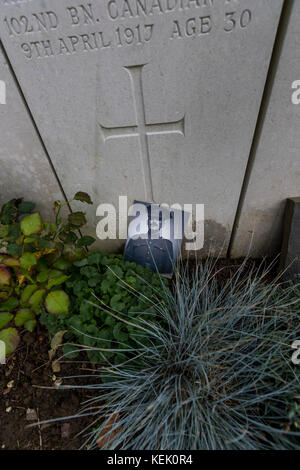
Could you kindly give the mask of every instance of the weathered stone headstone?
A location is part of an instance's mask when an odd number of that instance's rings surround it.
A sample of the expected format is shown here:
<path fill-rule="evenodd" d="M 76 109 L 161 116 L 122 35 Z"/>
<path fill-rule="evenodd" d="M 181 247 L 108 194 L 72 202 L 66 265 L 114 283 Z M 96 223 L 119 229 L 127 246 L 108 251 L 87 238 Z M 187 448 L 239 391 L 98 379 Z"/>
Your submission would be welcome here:
<path fill-rule="evenodd" d="M 255 157 L 254 165 L 244 203 L 235 241 L 233 245 L 232 255 L 238 257 L 246 254 L 251 243 L 251 255 L 256 257 L 280 253 L 281 245 L 282 225 L 286 199 L 300 194 L 300 102 L 299 98 L 300 81 L 300 36 L 299 32 L 300 18 L 300 1 L 287 2 L 287 6 L 292 6 L 287 22 L 287 30 L 282 45 L 282 49 L 270 99 Z"/>
<path fill-rule="evenodd" d="M 283 229 L 283 239 L 280 264 L 280 271 L 284 271 L 284 278 L 300 282 L 300 197 L 297 198 L 292 198 L 288 199 L 286 205 Z"/>
<path fill-rule="evenodd" d="M 52 207 L 55 200 L 63 197 L 56 179 L 51 169 L 45 153 L 37 135 L 27 110 L 21 97 L 7 63 L 0 49 L 0 79 L 5 85 L 5 104 L 0 104 L 0 206 L 11 199 L 23 197 L 30 201 L 37 203 L 37 208 L 47 219 L 52 213 Z"/>
<path fill-rule="evenodd" d="M 76 2 L 68 0 L 34 0 L 28 1 L 2 0 L 0 23 L 1 37 L 48 149 L 58 175 L 69 197 L 78 189 L 89 192 L 96 204 L 103 202 L 117 204 L 119 195 L 127 195 L 131 204 L 135 199 L 171 204 L 197 203 L 206 205 L 206 244 L 226 251 L 241 188 L 283 1 L 278 0 L 95 0 Z M 95 208 L 90 208 L 89 218 L 96 227 Z"/>

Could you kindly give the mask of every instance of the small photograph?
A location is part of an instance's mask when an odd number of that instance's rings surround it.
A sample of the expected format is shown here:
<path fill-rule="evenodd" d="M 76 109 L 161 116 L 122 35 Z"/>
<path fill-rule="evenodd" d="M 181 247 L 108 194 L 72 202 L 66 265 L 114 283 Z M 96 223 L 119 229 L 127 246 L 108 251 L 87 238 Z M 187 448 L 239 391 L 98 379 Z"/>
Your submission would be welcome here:
<path fill-rule="evenodd" d="M 128 233 L 128 238 L 126 243 L 124 255 L 127 260 L 149 268 L 154 271 L 168 276 L 172 276 L 176 260 L 180 251 L 184 234 L 184 229 L 189 220 L 190 214 L 178 209 L 171 209 L 162 205 L 138 201 L 134 201 L 133 210 L 136 213 L 130 217 Z"/>

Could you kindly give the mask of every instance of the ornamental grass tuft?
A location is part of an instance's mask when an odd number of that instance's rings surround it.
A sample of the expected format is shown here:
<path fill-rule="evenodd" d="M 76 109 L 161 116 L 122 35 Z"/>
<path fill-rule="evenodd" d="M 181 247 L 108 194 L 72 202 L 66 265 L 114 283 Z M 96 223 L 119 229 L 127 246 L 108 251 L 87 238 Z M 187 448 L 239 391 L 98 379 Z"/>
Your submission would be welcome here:
<path fill-rule="evenodd" d="M 300 435 L 291 418 L 293 408 L 299 401 L 300 391 L 299 366 L 293 364 L 291 344 L 300 337 L 300 297 L 296 287 L 292 285 L 284 286 L 277 279 L 269 281 L 270 269 L 262 266 L 250 269 L 245 276 L 245 262 L 230 276 L 221 281 L 215 260 L 209 259 L 198 266 L 183 262 L 175 274 L 173 290 L 169 290 L 162 281 L 161 287 L 165 292 L 164 299 L 154 306 L 159 322 L 152 323 L 141 315 L 136 326 L 135 347 L 126 352 L 128 359 L 117 366 L 107 362 L 84 388 L 93 393 L 93 397 L 87 401 L 78 417 L 91 415 L 91 427 L 84 430 L 85 440 L 84 447 L 108 449 L 155 450 L 300 449 Z M 130 321 L 126 316 L 104 306 L 95 299 L 94 304 L 124 322 Z M 124 283 L 124 289 L 130 288 Z"/>

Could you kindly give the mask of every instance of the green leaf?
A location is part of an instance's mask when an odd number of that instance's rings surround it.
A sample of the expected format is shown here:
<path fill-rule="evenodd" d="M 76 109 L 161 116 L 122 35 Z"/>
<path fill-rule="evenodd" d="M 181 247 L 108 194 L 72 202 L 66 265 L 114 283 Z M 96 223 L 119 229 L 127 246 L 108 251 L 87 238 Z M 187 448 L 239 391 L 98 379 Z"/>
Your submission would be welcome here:
<path fill-rule="evenodd" d="M 96 239 L 90 236 L 84 236 L 78 241 L 77 246 L 81 247 L 84 246 L 89 246 L 93 244 L 96 240 Z"/>
<path fill-rule="evenodd" d="M 49 275 L 49 270 L 45 270 L 45 271 L 40 272 L 37 277 L 37 279 L 36 277 L 37 282 L 42 283 L 46 281 L 48 279 Z"/>
<path fill-rule="evenodd" d="M 114 285 L 114 283 L 108 280 L 104 279 L 101 284 L 101 290 L 104 294 L 109 292 L 110 288 L 112 288 Z"/>
<path fill-rule="evenodd" d="M 104 313 L 106 314 L 105 315 L 104 324 L 112 327 L 116 324 L 116 319 L 109 314 Z"/>
<path fill-rule="evenodd" d="M 78 331 L 83 332 L 83 325 L 82 320 L 79 316 L 75 315 L 73 315 L 70 319 L 68 323 L 69 327 L 71 327 L 78 330 Z"/>
<path fill-rule="evenodd" d="M 95 287 L 101 283 L 102 276 L 99 274 L 96 276 L 92 276 L 94 277 L 89 278 L 88 283 L 89 286 L 93 288 L 94 287 Z"/>
<path fill-rule="evenodd" d="M 76 345 L 69 344 L 65 344 L 63 347 L 63 353 L 67 358 L 68 359 L 74 359 L 78 357 L 79 353 L 78 347 L 74 346 Z"/>
<path fill-rule="evenodd" d="M 80 273 L 84 276 L 89 277 L 93 277 L 98 275 L 99 274 L 98 269 L 92 266 L 85 266 L 87 267 L 83 267 L 80 269 Z"/>
<path fill-rule="evenodd" d="M 30 304 L 32 308 L 35 308 L 41 304 L 43 300 L 46 290 L 44 289 L 39 289 L 30 297 L 29 302 L 29 306 Z"/>
<path fill-rule="evenodd" d="M 61 290 L 57 290 L 52 292 L 47 295 L 45 304 L 48 312 L 55 315 L 64 314 L 68 313 L 69 309 L 69 297 L 65 292 Z"/>
<path fill-rule="evenodd" d="M 86 264 L 95 264 L 97 265 L 102 263 L 103 258 L 103 254 L 99 253 L 92 253 L 88 255 L 88 263 Z"/>
<path fill-rule="evenodd" d="M 25 287 L 22 293 L 21 298 L 21 303 L 23 304 L 27 303 L 29 299 L 36 290 L 37 290 L 38 286 L 34 284 L 33 285 L 29 285 Z"/>
<path fill-rule="evenodd" d="M 7 236 L 9 231 L 8 228 L 9 228 L 8 225 L 1 225 L 0 228 L 0 238 L 3 238 Z"/>
<path fill-rule="evenodd" d="M 49 279 L 55 279 L 61 276 L 62 274 L 63 273 L 59 270 L 57 269 L 53 269 L 49 271 Z"/>
<path fill-rule="evenodd" d="M 18 299 L 14 297 L 10 297 L 9 299 L 2 303 L 1 302 L 0 309 L 2 311 L 11 311 L 15 309 L 19 304 L 19 300 Z"/>
<path fill-rule="evenodd" d="M 84 292 L 88 290 L 88 286 L 87 282 L 82 279 L 80 280 L 74 281 L 72 285 L 74 294 L 77 296 L 79 296 Z"/>
<path fill-rule="evenodd" d="M 56 269 L 61 270 L 66 270 L 70 268 L 71 266 L 71 262 L 70 262 L 63 257 L 61 257 L 54 263 L 53 267 Z"/>
<path fill-rule="evenodd" d="M 61 276 L 56 278 L 49 281 L 47 285 L 47 289 L 51 289 L 52 287 L 57 286 L 64 283 L 70 276 L 65 275 L 61 275 Z"/>
<path fill-rule="evenodd" d="M 125 342 L 128 340 L 129 336 L 127 332 L 123 330 L 126 328 L 125 325 L 120 322 L 118 322 L 113 329 L 113 334 L 115 339 L 119 342 Z"/>
<path fill-rule="evenodd" d="M 110 304 L 111 308 L 117 311 L 121 311 L 125 308 L 125 304 L 119 300 L 123 299 L 121 298 L 123 297 L 119 294 L 115 294 L 111 299 Z"/>
<path fill-rule="evenodd" d="M 57 228 L 55 224 L 49 222 L 45 222 L 44 224 L 44 228 L 45 232 L 48 232 L 46 233 L 53 231 L 51 232 L 56 232 Z"/>
<path fill-rule="evenodd" d="M 4 328 L 12 319 L 14 315 L 8 312 L 2 312 L 4 313 L 0 313 L 0 329 Z"/>
<path fill-rule="evenodd" d="M 6 355 L 10 355 L 11 354 L 15 351 L 18 346 L 20 339 L 17 330 L 14 328 L 8 328 L 1 331 L 0 332 L 0 341 L 2 341 L 5 343 L 6 351 Z M 0 360 L 4 358 L 3 357 L 1 358 L 0 356 Z"/>
<path fill-rule="evenodd" d="M 111 347 L 111 341 L 113 338 L 112 329 L 110 328 L 106 328 L 105 326 L 99 333 L 94 335 L 97 339 L 93 341 L 97 346 L 101 348 L 110 349 Z"/>
<path fill-rule="evenodd" d="M 43 271 L 48 270 L 48 265 L 47 260 L 43 257 L 38 260 L 36 268 L 38 272 L 42 272 Z M 47 255 L 47 258 L 52 256 L 54 254 L 49 254 L 51 255 Z"/>
<path fill-rule="evenodd" d="M 30 237 L 26 237 L 24 240 L 24 244 L 30 244 L 35 242 L 36 240 L 34 238 Z"/>
<path fill-rule="evenodd" d="M 19 267 L 20 265 L 20 261 L 18 259 L 14 258 L 9 258 L 5 259 L 4 263 L 6 266 L 13 267 Z"/>
<path fill-rule="evenodd" d="M 35 316 L 33 313 L 30 309 L 20 309 L 17 313 L 15 317 L 15 325 L 18 327 L 23 326 L 27 321 L 36 319 L 35 318 Z"/>
<path fill-rule="evenodd" d="M 28 321 L 24 323 L 24 327 L 30 332 L 33 332 L 36 327 L 37 323 L 36 319 L 32 319 L 34 320 L 28 320 Z"/>
<path fill-rule="evenodd" d="M 77 236 L 75 232 L 71 231 L 70 230 L 67 234 L 66 241 L 66 243 L 71 243 L 71 244 L 76 242 L 77 241 L 79 237 Z"/>
<path fill-rule="evenodd" d="M 65 246 L 63 254 L 66 259 L 71 262 L 79 261 L 80 260 L 86 256 L 86 252 L 85 252 L 84 248 L 77 248 L 73 246 Z"/>
<path fill-rule="evenodd" d="M 0 299 L 1 301 L 6 300 L 11 296 L 13 292 L 13 288 L 9 286 L 2 286 L 0 290 Z"/>
<path fill-rule="evenodd" d="M 84 299 L 81 303 L 80 306 L 80 316 L 86 321 L 89 323 L 90 322 L 93 320 L 94 312 L 94 307 L 91 305 Z"/>
<path fill-rule="evenodd" d="M 77 261 L 73 263 L 75 265 L 73 266 L 81 267 L 85 266 L 89 264 L 89 260 L 87 258 L 83 258 L 85 259 L 81 259 L 80 261 Z"/>
<path fill-rule="evenodd" d="M 34 213 L 24 218 L 21 223 L 21 228 L 22 232 L 25 236 L 29 236 L 33 234 L 37 233 L 41 231 L 43 225 L 41 217 L 39 213 Z"/>
<path fill-rule="evenodd" d="M 114 275 L 114 277 L 117 277 L 122 279 L 123 277 L 124 272 L 123 271 L 121 267 L 119 266 L 113 266 L 111 271 L 110 272 L 109 270 L 110 274 Z"/>
<path fill-rule="evenodd" d="M 9 269 L 4 266 L 1 266 L 0 264 L 0 286 L 9 285 L 10 285 L 11 281 L 11 273 Z"/>
<path fill-rule="evenodd" d="M 35 204 L 31 202 L 23 202 L 18 205 L 18 209 L 19 213 L 30 213 L 34 210 L 35 206 Z"/>
<path fill-rule="evenodd" d="M 82 212 L 74 212 L 68 216 L 69 223 L 76 226 L 76 227 L 80 227 L 86 224 L 87 221 L 84 213 Z"/>
<path fill-rule="evenodd" d="M 22 255 L 20 259 L 21 267 L 26 270 L 30 269 L 33 266 L 37 264 L 37 261 L 35 255 L 32 253 L 27 252 Z"/>
<path fill-rule="evenodd" d="M 12 239 L 14 239 L 17 243 L 17 239 L 22 235 L 21 228 L 19 223 L 15 223 L 11 225 L 10 224 L 8 229 L 9 231 L 8 236 Z"/>
<path fill-rule="evenodd" d="M 22 250 L 21 246 L 20 246 L 15 243 L 9 243 L 7 247 L 7 254 L 9 254 L 11 256 L 18 256 L 22 254 Z"/>
<path fill-rule="evenodd" d="M 82 202 L 84 202 L 88 204 L 93 204 L 93 203 L 90 197 L 87 193 L 83 192 L 77 192 L 74 197 L 74 200 L 78 200 Z"/>
<path fill-rule="evenodd" d="M 47 249 L 51 249 L 55 248 L 55 243 L 53 241 L 42 238 L 39 238 L 38 243 L 39 249 L 42 250 Z"/>
<path fill-rule="evenodd" d="M 17 214 L 17 207 L 22 201 L 22 199 L 12 199 L 12 200 L 3 205 L 1 209 L 0 216 L 0 221 L 1 223 L 6 225 L 11 224 L 15 221 Z"/>

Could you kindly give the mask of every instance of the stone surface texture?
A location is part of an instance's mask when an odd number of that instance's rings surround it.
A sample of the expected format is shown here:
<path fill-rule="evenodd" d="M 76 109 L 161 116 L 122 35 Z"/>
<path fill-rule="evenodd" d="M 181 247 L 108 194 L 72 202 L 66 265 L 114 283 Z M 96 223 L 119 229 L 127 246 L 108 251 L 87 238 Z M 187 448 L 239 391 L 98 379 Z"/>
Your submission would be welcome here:
<path fill-rule="evenodd" d="M 64 189 L 70 198 L 77 189 L 89 192 L 96 205 L 103 202 L 117 204 L 119 195 L 127 195 L 130 203 L 134 200 L 152 200 L 157 203 L 204 204 L 206 221 L 205 243 L 225 252 L 233 224 L 283 2 L 279 0 L 94 0 L 78 2 L 67 0 L 35 0 L 19 2 L 2 0 L 0 15 L 1 37 Z M 97 223 L 95 205 L 88 214 L 92 233 Z"/>
<path fill-rule="evenodd" d="M 291 88 L 295 81 L 300 80 L 300 0 L 295 0 L 293 5 L 275 79 L 265 120 L 256 154 L 253 168 L 232 253 L 236 257 L 245 255 L 251 245 L 251 256 L 257 257 L 276 254 L 280 251 L 281 245 L 283 217 L 286 199 L 300 196 L 300 92 L 300 81 L 296 88 Z"/>
<path fill-rule="evenodd" d="M 11 199 L 23 197 L 30 201 L 37 203 L 37 208 L 45 218 L 49 218 L 52 213 L 52 206 L 54 201 L 63 197 L 56 179 L 52 171 L 41 143 L 38 137 L 10 70 L 5 58 L 0 48 L 0 79 L 6 84 L 6 104 L 0 104 L 0 205 Z"/>

